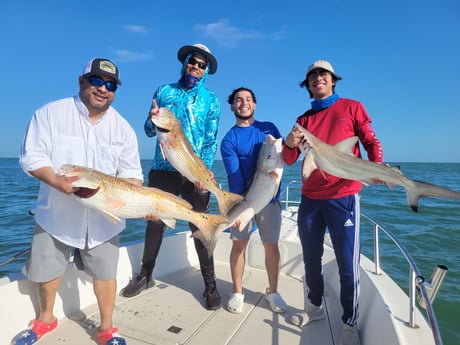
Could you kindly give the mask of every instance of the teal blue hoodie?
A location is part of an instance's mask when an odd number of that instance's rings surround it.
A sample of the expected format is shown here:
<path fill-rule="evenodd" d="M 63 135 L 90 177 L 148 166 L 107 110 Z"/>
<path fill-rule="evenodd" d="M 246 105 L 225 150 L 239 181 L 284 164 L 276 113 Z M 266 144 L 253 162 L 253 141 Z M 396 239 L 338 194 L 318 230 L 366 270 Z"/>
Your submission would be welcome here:
<path fill-rule="evenodd" d="M 217 134 L 219 125 L 220 113 L 220 102 L 216 95 L 204 86 L 208 75 L 209 67 L 207 67 L 201 79 L 196 86 L 190 89 L 186 90 L 182 88 L 179 82 L 160 86 L 155 92 L 153 98 L 157 103 L 159 107 L 167 107 L 175 114 L 179 121 L 186 137 L 189 141 L 194 151 L 202 160 L 208 169 L 211 169 L 214 161 L 217 148 Z M 155 152 L 153 160 L 152 169 L 158 170 L 177 171 L 168 161 L 163 158 L 157 139 L 156 139 Z M 148 117 L 143 127 L 147 136 L 152 137 L 157 136 L 156 127 Z M 192 54 L 190 54 L 184 61 L 181 71 L 181 77 L 186 69 L 187 63 Z"/>

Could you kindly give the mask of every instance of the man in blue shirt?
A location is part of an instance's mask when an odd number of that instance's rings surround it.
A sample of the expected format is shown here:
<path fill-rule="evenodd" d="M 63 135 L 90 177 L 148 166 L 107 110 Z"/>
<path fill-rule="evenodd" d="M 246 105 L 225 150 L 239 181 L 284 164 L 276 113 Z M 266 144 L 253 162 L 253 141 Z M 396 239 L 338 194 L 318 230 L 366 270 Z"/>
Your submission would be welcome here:
<path fill-rule="evenodd" d="M 270 122 L 261 122 L 254 119 L 254 112 L 256 108 L 256 98 L 253 92 L 249 88 L 240 87 L 232 92 L 228 100 L 236 119 L 236 124 L 226 134 L 221 143 L 221 153 L 228 177 L 229 191 L 244 195 L 251 183 L 257 164 L 259 153 L 266 136 L 270 134 L 276 139 L 281 138 L 281 134 L 275 125 Z M 278 245 L 281 223 L 281 206 L 279 202 L 279 189 L 276 197 L 254 217 L 265 249 L 265 259 L 269 285 L 266 291 L 265 298 L 274 312 L 280 313 L 285 311 L 286 304 L 277 290 L 280 265 L 280 255 Z M 245 261 L 245 252 L 253 226 L 253 220 L 240 232 L 236 221 L 231 230 L 231 236 L 233 243 L 230 258 L 230 262 L 233 285 L 233 290 L 227 305 L 227 310 L 233 313 L 241 313 L 243 309 L 244 297 L 242 283 Z"/>

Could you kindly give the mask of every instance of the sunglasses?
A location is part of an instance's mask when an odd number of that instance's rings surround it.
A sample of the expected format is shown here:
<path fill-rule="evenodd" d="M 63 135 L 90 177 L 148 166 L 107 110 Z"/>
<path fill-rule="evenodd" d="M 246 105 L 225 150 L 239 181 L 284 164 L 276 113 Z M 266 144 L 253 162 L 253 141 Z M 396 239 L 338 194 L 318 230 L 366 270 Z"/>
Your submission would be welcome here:
<path fill-rule="evenodd" d="M 332 73 L 328 71 L 323 69 L 321 69 L 310 73 L 308 76 L 308 80 L 316 80 L 318 76 L 322 77 L 326 77 L 326 76 L 331 74 Z"/>
<path fill-rule="evenodd" d="M 191 65 L 199 64 L 198 65 L 198 67 L 203 70 L 205 70 L 206 69 L 207 63 L 199 61 L 198 61 L 194 58 L 193 57 L 189 59 L 187 63 Z"/>
<path fill-rule="evenodd" d="M 110 92 L 114 92 L 116 91 L 118 86 L 116 82 L 110 81 L 105 81 L 101 78 L 96 76 L 85 76 L 84 79 L 88 81 L 91 85 L 96 87 L 100 87 L 103 85 L 105 85 L 106 89 Z"/>

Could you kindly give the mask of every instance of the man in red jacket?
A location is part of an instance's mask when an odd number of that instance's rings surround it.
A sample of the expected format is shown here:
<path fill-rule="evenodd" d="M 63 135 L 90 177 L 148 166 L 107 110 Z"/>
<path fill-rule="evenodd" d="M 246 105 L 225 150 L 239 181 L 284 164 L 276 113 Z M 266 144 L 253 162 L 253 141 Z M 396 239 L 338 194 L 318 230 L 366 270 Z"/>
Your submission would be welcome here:
<path fill-rule="evenodd" d="M 338 263 L 341 286 L 341 294 L 343 333 L 340 344 L 361 344 L 357 328 L 359 287 L 360 223 L 359 193 L 362 187 L 361 182 L 333 176 L 317 169 L 303 182 L 301 202 L 298 215 L 298 229 L 303 251 L 306 283 L 308 287 L 308 302 L 305 312 L 294 314 L 289 321 L 302 327 L 311 321 L 324 319 L 323 301 L 324 285 L 322 271 L 323 242 L 326 226 L 329 231 Z M 311 103 L 312 108 L 297 118 L 297 122 L 321 140 L 331 145 L 353 136 L 358 136 L 367 154 L 369 160 L 380 163 L 383 159 L 382 147 L 371 126 L 371 119 L 360 102 L 339 97 L 335 92 L 336 82 L 342 78 L 335 73 L 331 64 L 324 60 L 318 60 L 308 67 L 305 80 L 299 85 L 306 88 L 313 99 Z M 295 127 L 286 138 L 283 153 L 284 161 L 290 165 L 294 164 L 301 153 L 298 146 L 303 140 L 303 133 Z M 358 142 L 353 149 L 353 154 L 361 158 Z"/>

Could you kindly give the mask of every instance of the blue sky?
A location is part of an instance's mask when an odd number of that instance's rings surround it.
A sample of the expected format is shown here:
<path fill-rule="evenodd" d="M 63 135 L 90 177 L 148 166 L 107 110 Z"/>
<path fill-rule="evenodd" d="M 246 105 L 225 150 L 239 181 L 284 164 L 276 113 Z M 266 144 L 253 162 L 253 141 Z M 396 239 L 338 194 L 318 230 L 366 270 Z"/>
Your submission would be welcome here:
<path fill-rule="evenodd" d="M 49 101 L 75 95 L 78 91 L 78 78 L 85 63 L 93 57 L 108 57 L 119 66 L 123 84 L 118 91 L 113 105 L 131 124 L 138 134 L 141 158 L 152 159 L 154 141 L 144 135 L 143 126 L 154 90 L 158 85 L 177 81 L 181 66 L 176 57 L 178 49 L 185 44 L 205 43 L 218 59 L 219 66 L 216 74 L 209 77 L 206 85 L 220 97 L 222 108 L 218 142 L 235 121 L 226 99 L 232 90 L 241 86 L 253 88 L 258 100 L 256 119 L 273 121 L 284 136 L 289 132 L 297 116 L 310 107 L 309 94 L 298 86 L 309 64 L 318 58 L 331 61 L 337 73 L 343 77 L 335 89 L 339 96 L 361 101 L 373 119 L 373 126 L 383 144 L 385 162 L 460 162 L 460 116 L 457 87 L 460 77 L 460 2 L 456 0 L 421 1 L 417 0 L 362 0 L 240 1 L 222 2 L 202 0 L 198 1 L 117 1 L 101 2 L 82 0 L 39 1 L 2 0 L 0 4 L 0 33 L 1 37 L 0 72 L 3 83 L 1 97 L 2 125 L 0 129 L 0 157 L 16 157 L 27 125 L 34 111 Z"/>

